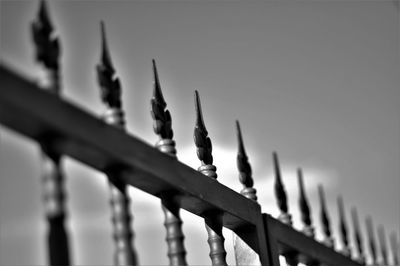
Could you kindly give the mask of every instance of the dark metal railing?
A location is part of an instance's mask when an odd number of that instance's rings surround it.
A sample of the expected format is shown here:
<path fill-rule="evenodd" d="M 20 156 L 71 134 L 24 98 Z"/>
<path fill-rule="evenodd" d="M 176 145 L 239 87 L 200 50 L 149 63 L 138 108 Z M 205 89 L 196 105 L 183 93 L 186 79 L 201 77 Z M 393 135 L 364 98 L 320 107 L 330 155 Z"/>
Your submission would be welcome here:
<path fill-rule="evenodd" d="M 104 23 L 101 23 L 101 50 L 100 63 L 96 66 L 101 95 L 106 110 L 100 118 L 82 110 L 60 97 L 61 79 L 59 60 L 61 50 L 58 38 L 53 36 L 53 27 L 49 18 L 45 2 L 41 1 L 37 18 L 31 25 L 37 60 L 45 75 L 36 83 L 28 80 L 2 64 L 0 68 L 1 87 L 0 94 L 0 123 L 39 144 L 42 151 L 43 187 L 45 210 L 48 223 L 48 252 L 50 265 L 70 265 L 68 234 L 64 226 L 66 222 L 65 178 L 60 159 L 64 156 L 69 156 L 105 174 L 110 184 L 110 189 L 113 236 L 115 243 L 114 264 L 119 265 L 135 265 L 139 262 L 133 243 L 134 232 L 131 226 L 130 200 L 127 193 L 127 186 L 133 186 L 161 199 L 170 265 L 187 265 L 180 208 L 204 218 L 207 233 L 212 265 L 227 265 L 222 228 L 226 227 L 233 231 L 235 256 L 237 265 L 279 265 L 279 256 L 284 256 L 288 265 L 365 265 L 367 259 L 356 208 L 351 209 L 355 253 L 352 254 L 343 198 L 338 196 L 339 232 L 340 248 L 335 245 L 323 186 L 318 186 L 320 206 L 320 220 L 323 238 L 322 243 L 316 240 L 310 205 L 307 199 L 302 168 L 297 169 L 299 190 L 299 208 L 303 227 L 301 231 L 294 230 L 277 153 L 273 152 L 273 162 L 275 173 L 274 191 L 280 213 L 277 219 L 262 213 L 258 202 L 250 163 L 245 148 L 239 122 L 235 121 L 238 144 L 237 166 L 239 173 L 239 180 L 243 187 L 240 194 L 217 182 L 216 166 L 213 165 L 212 144 L 205 125 L 201 108 L 199 93 L 195 91 L 196 121 L 194 131 L 194 140 L 201 165 L 197 171 L 181 163 L 177 159 L 172 127 L 172 119 L 162 92 L 156 64 L 153 59 L 154 87 L 153 96 L 150 102 L 155 134 L 159 135 L 159 141 L 152 147 L 128 133 L 125 129 L 124 112 L 122 108 L 121 87 L 113 65 L 107 44 Z M 372 220 L 369 216 L 366 221 L 367 228 L 370 264 L 389 265 L 398 265 L 398 245 L 396 233 L 390 235 L 390 253 L 386 243 L 385 231 L 382 226 L 378 226 L 379 251 L 376 244 Z"/>

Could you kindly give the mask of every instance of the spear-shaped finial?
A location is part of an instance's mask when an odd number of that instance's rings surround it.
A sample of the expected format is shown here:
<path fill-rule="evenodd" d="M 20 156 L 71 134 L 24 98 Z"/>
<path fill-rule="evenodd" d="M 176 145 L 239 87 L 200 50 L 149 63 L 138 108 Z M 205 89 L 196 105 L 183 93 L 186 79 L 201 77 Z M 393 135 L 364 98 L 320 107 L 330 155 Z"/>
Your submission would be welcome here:
<path fill-rule="evenodd" d="M 35 44 L 36 50 L 36 60 L 41 63 L 47 68 L 55 71 L 59 69 L 59 64 L 60 48 L 59 41 L 57 37 L 52 36 L 53 32 L 53 28 L 48 14 L 46 2 L 43 0 L 40 3 L 38 14 L 36 20 L 32 22 L 31 27 L 33 40 Z"/>
<path fill-rule="evenodd" d="M 197 155 L 199 159 L 203 165 L 212 165 L 213 161 L 212 150 L 212 144 L 210 138 L 208 137 L 208 133 L 204 123 L 199 95 L 198 91 L 196 89 L 195 94 L 195 100 L 196 118 L 196 122 L 194 132 L 194 141 L 197 148 Z"/>
<path fill-rule="evenodd" d="M 121 88 L 119 80 L 117 77 L 114 77 L 115 71 L 111 59 L 106 39 L 105 26 L 102 20 L 100 24 L 101 34 L 101 46 L 102 44 L 100 61 L 96 68 L 97 70 L 98 82 L 101 88 L 101 97 L 104 103 L 108 105 L 111 108 L 121 109 L 122 105 L 121 100 Z"/>
<path fill-rule="evenodd" d="M 398 256 L 400 247 L 397 241 L 396 233 L 394 231 L 390 236 L 390 242 L 392 257 L 392 261 L 393 265 L 399 265 L 399 258 Z"/>
<path fill-rule="evenodd" d="M 339 217 L 339 230 L 342 241 L 342 247 L 343 245 L 342 253 L 347 256 L 349 256 L 351 255 L 351 251 L 349 246 L 348 235 L 347 222 L 346 222 L 344 206 L 343 200 L 342 196 L 338 196 L 337 200 Z"/>
<path fill-rule="evenodd" d="M 246 197 L 251 199 L 257 202 L 256 189 L 253 188 L 254 182 L 252 176 L 252 172 L 251 165 L 249 164 L 247 155 L 244 146 L 241 130 L 240 125 L 238 120 L 236 120 L 236 127 L 238 143 L 237 165 L 239 172 L 239 179 L 241 183 L 242 183 L 244 188 L 241 190 L 241 194 L 242 194 Z"/>
<path fill-rule="evenodd" d="M 153 66 L 154 80 L 154 85 L 153 96 L 151 100 L 151 114 L 153 118 L 154 122 L 153 127 L 155 133 L 160 136 L 161 139 L 173 139 L 173 134 L 171 116 L 169 110 L 165 110 L 167 105 L 165 101 L 162 93 L 157 70 L 155 61 L 153 58 L 152 62 Z"/>
<path fill-rule="evenodd" d="M 353 208 L 352 206 L 351 211 L 352 218 L 354 230 L 354 235 L 355 243 L 358 254 L 358 261 L 363 264 L 365 263 L 365 257 L 363 247 L 362 241 L 363 243 L 362 237 L 360 231 L 359 219 L 358 218 L 357 210 L 354 206 Z"/>
<path fill-rule="evenodd" d="M 383 265 L 388 265 L 388 255 L 386 243 L 386 238 L 384 229 L 383 225 L 379 225 L 377 230 L 378 232 L 378 237 L 381 250 L 381 256 L 382 261 L 381 261 Z"/>
<path fill-rule="evenodd" d="M 308 202 L 305 192 L 304 186 L 302 169 L 298 167 L 297 171 L 299 190 L 299 196 L 300 194 L 299 200 L 299 204 L 301 215 L 301 219 L 303 223 L 304 227 L 302 231 L 303 231 L 303 233 L 310 237 L 314 237 L 314 229 L 312 225 L 312 220 L 310 212 L 310 208 Z"/>
<path fill-rule="evenodd" d="M 331 235 L 330 221 L 328 216 L 325 198 L 325 194 L 322 185 L 318 185 L 319 196 L 321 209 L 320 214 L 321 220 L 324 236 L 324 243 L 329 247 L 333 247 L 334 243 L 333 239 Z"/>
<path fill-rule="evenodd" d="M 273 161 L 275 177 L 274 191 L 278 206 L 281 212 L 278 218 L 280 221 L 291 226 L 292 222 L 291 216 L 288 212 L 287 195 L 283 184 L 282 181 L 280 168 L 278 156 L 277 152 L 273 151 Z"/>
<path fill-rule="evenodd" d="M 376 244 L 375 239 L 373 225 L 372 219 L 369 215 L 366 219 L 366 223 L 368 238 L 369 247 L 370 251 L 371 261 L 372 264 L 377 264 Z"/>

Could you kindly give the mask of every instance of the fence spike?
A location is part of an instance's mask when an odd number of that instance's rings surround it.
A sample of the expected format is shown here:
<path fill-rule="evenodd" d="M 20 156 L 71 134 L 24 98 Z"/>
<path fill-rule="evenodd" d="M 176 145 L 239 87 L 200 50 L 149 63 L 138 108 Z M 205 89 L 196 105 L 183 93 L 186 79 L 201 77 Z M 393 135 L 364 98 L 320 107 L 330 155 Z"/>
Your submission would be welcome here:
<path fill-rule="evenodd" d="M 114 265 L 137 265 L 137 256 L 133 246 L 132 241 L 134 234 L 131 228 L 130 199 L 128 195 L 127 186 L 120 181 L 119 176 L 118 169 L 106 169 L 105 173 L 107 174 L 109 184 L 113 231 L 113 236 L 115 244 Z M 106 123 L 115 127 L 125 130 L 125 126 L 124 111 L 122 110 L 121 95 L 121 88 L 119 80 L 115 75 L 115 71 L 112 65 L 109 51 L 106 39 L 105 26 L 103 21 L 100 22 L 101 38 L 101 55 L 99 64 L 96 66 L 98 81 L 101 91 L 101 98 L 107 108 L 102 117 Z"/>
<path fill-rule="evenodd" d="M 40 4 L 36 19 L 31 24 L 31 31 L 32 37 L 35 47 L 35 59 L 42 67 L 40 77 L 38 81 L 40 87 L 58 95 L 61 88 L 59 65 L 59 61 L 61 50 L 58 37 L 55 37 L 53 33 L 54 29 L 49 18 L 46 1 L 42 0 Z"/>
<path fill-rule="evenodd" d="M 383 225 L 379 225 L 377 229 L 378 234 L 378 238 L 380 246 L 381 252 L 381 263 L 384 265 L 388 265 L 388 255 L 386 242 L 386 238 L 384 229 Z"/>
<path fill-rule="evenodd" d="M 291 216 L 288 212 L 287 196 L 286 193 L 284 186 L 282 182 L 280 167 L 277 152 L 273 151 L 273 161 L 275 177 L 274 191 L 278 206 L 280 210 L 280 214 L 278 218 L 281 222 L 286 223 L 284 224 L 292 225 L 292 220 Z"/>
<path fill-rule="evenodd" d="M 194 141 L 197 148 L 197 155 L 199 159 L 202 163 L 202 165 L 212 165 L 213 161 L 212 150 L 212 144 L 210 138 L 208 137 L 208 133 L 204 123 L 199 95 L 197 89 L 195 92 L 195 100 L 196 118 L 196 122 L 194 132 Z"/>
<path fill-rule="evenodd" d="M 51 69 L 55 71 L 59 69 L 59 57 L 61 51 L 58 38 L 52 36 L 53 31 L 54 29 L 48 14 L 48 10 L 46 2 L 47 1 L 41 0 L 36 20 L 31 23 L 31 28 L 33 40 L 36 47 L 36 60 L 41 63 L 47 68 Z"/>
<path fill-rule="evenodd" d="M 245 150 L 241 130 L 240 125 L 238 120 L 236 120 L 236 126 L 238 145 L 237 163 L 237 167 L 239 171 L 239 179 L 243 186 L 241 193 L 246 197 L 255 201 L 257 201 L 256 190 L 257 189 L 253 188 L 254 182 L 252 176 L 252 171 L 250 163 L 249 165 L 248 157 Z"/>
<path fill-rule="evenodd" d="M 302 169 L 298 167 L 297 171 L 299 190 L 299 204 L 301 215 L 301 219 L 303 223 L 303 230 L 302 230 L 304 234 L 310 237 L 314 237 L 314 229 L 312 225 L 312 221 L 309 204 L 306 196 L 304 186 Z"/>
<path fill-rule="evenodd" d="M 173 139 L 173 134 L 171 116 L 169 110 L 165 110 L 167 105 L 164 99 L 161 88 L 160 84 L 157 70 L 155 61 L 153 58 L 152 62 L 153 66 L 154 80 L 154 85 L 153 96 L 151 100 L 151 114 L 154 121 L 153 128 L 155 133 L 160 136 L 161 139 Z"/>
<path fill-rule="evenodd" d="M 194 132 L 194 140 L 197 151 L 197 155 L 202 165 L 198 169 L 199 172 L 207 176 L 215 179 L 217 178 L 216 167 L 212 164 L 213 160 L 212 153 L 212 145 L 206 129 L 202 115 L 201 105 L 198 91 L 196 89 L 195 94 L 195 98 L 196 120 Z M 210 249 L 210 253 L 209 253 L 213 266 L 220 265 L 227 265 L 226 260 L 226 252 L 224 246 L 224 238 L 222 232 L 223 225 L 222 222 L 222 217 L 220 213 L 210 212 L 205 220 L 205 225 L 208 235 L 208 242 Z"/>
<path fill-rule="evenodd" d="M 395 232 L 391 232 L 393 233 L 390 236 L 390 242 L 392 257 L 392 261 L 393 265 L 399 265 L 399 258 L 398 256 L 400 247 L 397 241 L 396 233 Z"/>
<path fill-rule="evenodd" d="M 349 244 L 348 235 L 348 231 L 346 219 L 344 206 L 343 199 L 341 195 L 339 195 L 337 199 L 338 208 L 339 220 L 339 230 L 342 241 L 342 253 L 346 256 L 351 256 L 351 250 Z"/>
<path fill-rule="evenodd" d="M 186 252 L 184 244 L 184 235 L 182 229 L 182 225 L 183 223 L 180 216 L 180 209 L 173 201 L 170 194 L 165 193 L 161 196 L 162 208 L 164 215 L 164 225 L 166 229 L 167 253 L 169 260 L 169 265 L 174 266 L 183 265 L 187 265 L 186 258 Z M 154 85 L 153 96 L 151 100 L 151 113 L 154 123 L 153 127 L 154 131 L 161 139 L 154 145 L 161 151 L 175 158 L 176 158 L 175 140 L 174 142 L 173 137 L 171 118 L 169 111 L 165 109 L 167 105 L 163 97 L 160 84 L 157 70 L 154 58 L 152 61 L 154 77 Z"/>
<path fill-rule="evenodd" d="M 334 244 L 333 237 L 332 239 L 331 231 L 330 222 L 327 210 L 325 198 L 325 194 L 322 185 L 318 185 L 318 189 L 320 202 L 321 209 L 320 213 L 321 221 L 324 235 L 324 239 L 323 241 L 326 246 L 333 248 Z"/>
<path fill-rule="evenodd" d="M 64 173 L 61 166 L 62 156 L 55 152 L 51 144 L 47 143 L 48 139 L 41 140 L 42 191 L 48 231 L 47 236 L 49 265 L 70 265 L 70 257 L 68 235 L 65 226 L 65 222 L 67 215 L 65 204 L 66 200 L 66 195 L 64 185 Z M 31 34 L 35 49 L 35 61 L 39 64 L 41 72 L 38 81 L 38 86 L 43 89 L 55 94 L 59 96 L 61 87 L 59 62 L 60 52 L 60 46 L 58 38 L 53 36 L 54 29 L 49 17 L 46 1 L 40 1 L 37 16 L 31 24 Z"/>
<path fill-rule="evenodd" d="M 369 215 L 366 219 L 366 226 L 367 230 L 369 247 L 370 251 L 371 260 L 371 264 L 377 264 L 377 263 L 376 244 L 374 234 L 373 224 L 372 219 Z"/>
<path fill-rule="evenodd" d="M 105 24 L 102 20 L 100 23 L 101 35 L 101 55 L 99 65 L 98 63 L 96 67 L 98 80 L 101 90 L 101 97 L 103 102 L 108 105 L 109 109 L 113 109 L 118 110 L 122 108 L 121 95 L 121 87 L 120 83 L 119 78 L 114 76 L 115 74 L 115 70 L 112 63 L 110 54 L 106 38 Z M 120 125 L 120 128 L 124 126 L 125 122 L 122 116 L 118 116 Z"/>
<path fill-rule="evenodd" d="M 357 260 L 362 264 L 366 263 L 365 262 L 365 256 L 363 248 L 363 241 L 362 236 L 360 232 L 360 228 L 358 216 L 357 211 L 358 210 L 354 207 L 351 208 L 352 222 L 353 220 L 354 235 L 355 243 L 358 254 L 358 256 Z"/>

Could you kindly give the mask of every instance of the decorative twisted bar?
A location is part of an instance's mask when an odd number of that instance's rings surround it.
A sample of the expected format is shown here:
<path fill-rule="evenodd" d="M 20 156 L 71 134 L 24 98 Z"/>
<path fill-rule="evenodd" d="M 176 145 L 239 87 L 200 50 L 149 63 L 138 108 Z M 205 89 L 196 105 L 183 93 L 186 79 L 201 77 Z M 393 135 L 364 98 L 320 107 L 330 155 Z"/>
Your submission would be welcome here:
<path fill-rule="evenodd" d="M 243 187 L 240 193 L 247 198 L 257 202 L 256 188 L 253 188 L 254 182 L 252 176 L 252 170 L 245 150 L 241 131 L 239 121 L 236 120 L 236 129 L 238 145 L 237 163 L 237 167 L 239 172 L 239 180 Z M 260 260 L 258 254 L 245 243 L 241 238 L 234 234 L 234 244 L 236 264 L 239 265 L 260 265 Z"/>
<path fill-rule="evenodd" d="M 176 158 L 176 154 L 175 143 L 173 139 L 173 133 L 171 125 L 171 116 L 168 110 L 165 110 L 167 104 L 164 100 L 160 84 L 157 70 L 155 60 L 152 60 L 154 77 L 154 85 L 153 96 L 151 100 L 151 113 L 154 123 L 153 128 L 155 133 L 160 136 L 160 140 L 156 143 L 156 147 L 161 151 L 175 158 Z M 162 198 L 162 208 L 164 215 L 164 225 L 166 229 L 166 237 L 169 261 L 169 265 L 174 266 L 183 265 L 187 265 L 186 258 L 186 251 L 184 245 L 184 235 L 182 231 L 182 221 L 180 215 L 180 208 L 173 203 L 168 194 L 165 194 Z"/>
<path fill-rule="evenodd" d="M 277 152 L 273 152 L 273 161 L 275 177 L 274 191 L 280 213 L 278 219 L 283 223 L 292 226 L 292 218 L 289 212 L 286 192 L 282 180 L 279 162 L 278 156 Z M 298 260 L 297 253 L 291 252 L 293 253 L 284 254 L 286 262 L 289 266 L 294 266 L 298 265 Z"/>
<path fill-rule="evenodd" d="M 381 264 L 384 265 L 388 265 L 388 255 L 386 243 L 386 238 L 384 228 L 382 225 L 379 225 L 377 231 L 378 229 L 378 236 L 381 252 Z"/>
<path fill-rule="evenodd" d="M 49 260 L 50 265 L 70 265 L 68 239 L 67 232 L 64 226 L 66 214 L 65 203 L 64 178 L 60 162 L 61 156 L 51 151 L 50 146 L 42 143 L 42 179 L 44 206 L 46 215 L 48 222 L 48 238 Z"/>
<path fill-rule="evenodd" d="M 67 232 L 64 225 L 66 216 L 64 183 L 64 177 L 61 168 L 61 156 L 53 151 L 50 145 L 47 143 L 48 139 L 41 140 L 42 160 L 42 179 L 44 207 L 48 223 L 48 248 L 49 264 L 54 265 L 70 265 L 70 258 Z M 38 85 L 43 89 L 58 96 L 60 92 L 61 86 L 59 70 L 59 59 L 61 51 L 58 38 L 53 36 L 54 30 L 49 17 L 47 9 L 46 2 L 41 0 L 36 20 L 32 21 L 31 28 L 32 36 L 35 47 L 35 58 L 41 68 L 41 74 L 38 80 Z"/>
<path fill-rule="evenodd" d="M 304 186 L 302 169 L 298 168 L 297 171 L 298 180 L 299 188 L 299 206 L 301 214 L 301 218 L 303 225 L 303 227 L 302 232 L 306 235 L 313 238 L 314 236 L 314 228 L 312 225 L 312 221 L 309 204 L 306 196 Z"/>
<path fill-rule="evenodd" d="M 371 264 L 377 264 L 377 260 L 376 245 L 374 233 L 372 218 L 369 215 L 366 219 L 366 224 L 368 239 L 368 244 L 370 252 L 371 262 Z"/>
<path fill-rule="evenodd" d="M 392 257 L 392 264 L 395 265 L 399 265 L 399 259 L 398 255 L 400 250 L 400 246 L 398 244 L 396 234 L 394 231 L 390 236 L 390 242 Z"/>
<path fill-rule="evenodd" d="M 116 249 L 114 256 L 114 263 L 117 265 L 137 265 L 137 256 L 132 244 L 133 232 L 131 228 L 131 215 L 129 210 L 130 204 L 130 200 L 127 191 L 126 185 L 119 182 L 118 169 L 110 169 L 107 174 L 109 180 L 110 198 L 113 228 L 113 235 Z M 106 104 L 107 108 L 103 116 L 103 120 L 107 123 L 123 130 L 125 129 L 125 124 L 124 113 L 122 109 L 121 96 L 121 89 L 119 79 L 114 76 L 115 72 L 112 64 L 107 45 L 105 31 L 105 27 L 103 22 L 101 22 L 101 36 L 102 50 L 100 62 L 96 67 L 99 86 L 100 84 L 102 101 Z"/>
<path fill-rule="evenodd" d="M 344 206 L 343 202 L 343 198 L 340 196 L 338 196 L 337 201 L 338 206 L 339 222 L 339 231 L 342 241 L 342 253 L 346 256 L 351 256 L 351 250 L 349 245 L 348 236 L 347 222 L 346 222 Z"/>
<path fill-rule="evenodd" d="M 217 179 L 216 167 L 213 165 L 212 146 L 210 139 L 203 120 L 201 106 L 199 95 L 196 89 L 195 96 L 196 122 L 194 132 L 194 140 L 197 150 L 197 155 L 202 165 L 198 169 L 198 171 L 207 176 L 212 178 Z M 222 265 L 227 265 L 226 260 L 226 252 L 224 246 L 224 238 L 222 232 L 222 218 L 219 213 L 210 212 L 205 220 L 205 224 L 208 235 L 208 242 L 210 249 L 210 253 L 209 253 L 213 266 Z"/>
<path fill-rule="evenodd" d="M 331 248 L 335 247 L 334 246 L 334 241 L 331 234 L 330 222 L 326 207 L 325 194 L 322 185 L 319 185 L 318 187 L 321 210 L 320 215 L 323 230 L 324 238 L 323 243 L 327 246 Z"/>
<path fill-rule="evenodd" d="M 351 210 L 352 219 L 353 223 L 354 233 L 355 245 L 358 253 L 357 260 L 359 262 L 362 264 L 365 264 L 365 256 L 363 248 L 363 242 L 362 237 L 360 231 L 359 219 L 358 218 L 357 210 L 354 206 Z"/>

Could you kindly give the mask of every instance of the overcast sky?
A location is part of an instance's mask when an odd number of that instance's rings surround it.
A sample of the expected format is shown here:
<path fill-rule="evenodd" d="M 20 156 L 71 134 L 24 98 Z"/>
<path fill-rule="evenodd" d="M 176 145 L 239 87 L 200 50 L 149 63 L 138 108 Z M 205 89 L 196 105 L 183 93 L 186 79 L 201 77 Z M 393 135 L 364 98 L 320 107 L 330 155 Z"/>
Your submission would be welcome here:
<path fill-rule="evenodd" d="M 325 187 L 334 234 L 338 235 L 336 195 L 343 195 L 346 207 L 357 206 L 364 228 L 364 217 L 372 214 L 375 224 L 384 224 L 387 232 L 396 231 L 399 239 L 400 209 L 400 87 L 399 12 L 394 1 L 173 1 L 50 1 L 49 6 L 51 18 L 62 43 L 63 97 L 97 116 L 104 111 L 96 81 L 95 70 L 100 51 L 99 20 L 105 20 L 111 56 L 123 88 L 123 105 L 126 112 L 128 132 L 152 144 L 157 141 L 149 112 L 152 87 L 151 58 L 156 59 L 165 99 L 171 112 L 179 159 L 195 168 L 199 165 L 192 137 L 195 118 L 193 100 L 194 89 L 200 90 L 205 122 L 214 146 L 214 154 L 220 182 L 237 191 L 241 189 L 236 168 L 236 138 L 234 128 L 235 118 L 240 120 L 246 147 L 263 211 L 274 215 L 278 213 L 273 195 L 272 151 L 278 151 L 296 229 L 300 227 L 297 201 L 298 195 L 295 168 L 302 167 L 319 239 L 321 235 L 318 217 L 317 184 L 322 183 Z M 37 145 L 1 126 L 0 167 L 0 265 L 42 265 L 46 263 L 45 226 L 41 201 L 39 151 Z M 68 225 L 74 263 L 81 265 L 108 265 L 112 263 L 112 244 L 107 182 L 103 175 L 68 158 L 64 162 L 68 195 Z M 36 78 L 37 66 L 33 60 L 33 47 L 29 30 L 38 8 L 37 1 L 1 1 L 1 29 L 0 48 L 2 61 L 17 69 L 28 78 Z M 133 188 L 129 191 L 132 197 L 133 226 L 136 233 L 135 243 L 141 264 L 168 264 L 159 200 Z M 207 238 L 202 219 L 183 211 L 189 264 L 209 264 Z M 230 232 L 226 230 L 228 263 L 234 262 Z"/>

